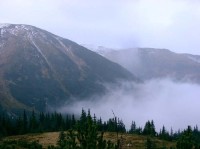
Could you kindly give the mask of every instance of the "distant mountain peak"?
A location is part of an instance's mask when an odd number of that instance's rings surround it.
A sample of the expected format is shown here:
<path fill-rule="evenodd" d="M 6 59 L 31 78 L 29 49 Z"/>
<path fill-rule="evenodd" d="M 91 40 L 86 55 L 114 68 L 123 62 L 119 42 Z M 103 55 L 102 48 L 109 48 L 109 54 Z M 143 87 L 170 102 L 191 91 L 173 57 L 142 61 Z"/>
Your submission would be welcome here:
<path fill-rule="evenodd" d="M 118 63 L 131 72 L 135 74 L 144 80 L 167 78 L 169 78 L 177 81 L 188 82 L 196 83 L 200 84 L 200 55 L 182 54 L 176 53 L 171 51 L 167 49 L 145 48 L 140 48 L 136 49 L 132 48 L 133 49 L 112 50 L 106 49 L 102 51 L 97 49 L 95 50 L 103 56 L 114 62 Z"/>

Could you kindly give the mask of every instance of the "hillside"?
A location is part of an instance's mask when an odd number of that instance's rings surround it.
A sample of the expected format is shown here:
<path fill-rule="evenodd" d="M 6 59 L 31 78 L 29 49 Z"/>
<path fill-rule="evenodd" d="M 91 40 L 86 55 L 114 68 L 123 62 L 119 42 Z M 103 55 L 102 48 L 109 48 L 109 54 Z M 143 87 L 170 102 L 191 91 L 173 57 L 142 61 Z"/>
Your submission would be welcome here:
<path fill-rule="evenodd" d="M 184 54 L 175 53 L 169 50 L 165 49 L 142 48 L 134 49 L 126 49 L 116 50 L 103 47 L 96 47 L 96 49 L 94 48 L 90 48 L 93 50 L 112 61 L 117 63 L 121 65 L 131 72 L 138 76 L 144 80 L 156 79 L 163 78 L 170 78 L 174 80 L 185 82 L 200 83 L 200 56 L 198 55 Z"/>
<path fill-rule="evenodd" d="M 73 97 L 77 97 L 81 99 L 91 96 L 94 94 L 102 94 L 105 90 L 103 83 L 114 83 L 120 80 L 126 80 L 139 81 L 136 77 L 128 71 L 119 65 L 110 61 L 103 57 L 83 47 L 72 41 L 63 38 L 41 29 L 27 25 L 1 24 L 0 27 L 0 104 L 1 110 L 0 112 L 9 110 L 15 113 L 20 109 L 32 110 L 33 109 L 40 111 L 45 111 L 58 106 L 68 101 Z"/>

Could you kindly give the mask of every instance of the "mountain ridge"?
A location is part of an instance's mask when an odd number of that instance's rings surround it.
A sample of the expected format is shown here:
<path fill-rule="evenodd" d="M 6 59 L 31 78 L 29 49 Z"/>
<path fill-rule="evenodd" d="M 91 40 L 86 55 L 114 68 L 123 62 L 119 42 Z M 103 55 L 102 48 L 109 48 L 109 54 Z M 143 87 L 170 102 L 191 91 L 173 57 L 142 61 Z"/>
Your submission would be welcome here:
<path fill-rule="evenodd" d="M 49 32 L 29 25 L 11 24 L 7 24 L 5 25 L 0 25 L 0 77 L 0 87 L 3 89 L 0 97 L 2 97 L 1 106 L 6 107 L 5 103 L 12 100 L 18 103 L 19 107 L 25 109 L 32 108 L 36 110 L 43 111 L 49 106 L 58 106 L 72 97 L 78 97 L 83 99 L 93 94 L 98 94 L 103 93 L 105 89 L 102 83 L 114 83 L 121 79 L 134 81 L 138 82 L 139 79 L 121 66 L 108 60 L 92 51 L 74 42 L 64 38 L 60 37 Z M 12 104 L 7 103 L 8 109 Z"/>
<path fill-rule="evenodd" d="M 98 48 L 93 50 L 112 61 L 117 63 L 121 65 L 128 70 L 133 73 L 137 76 L 144 80 L 159 79 L 165 78 L 169 78 L 175 81 L 186 82 L 195 83 L 199 84 L 200 82 L 200 57 L 199 55 L 195 55 L 184 53 L 176 53 L 171 51 L 167 49 L 143 48 L 141 48 L 118 49 L 118 50 L 110 48 L 106 49 L 104 46 L 103 51 L 101 47 L 100 50 Z M 90 48 L 89 45 L 88 48 Z"/>

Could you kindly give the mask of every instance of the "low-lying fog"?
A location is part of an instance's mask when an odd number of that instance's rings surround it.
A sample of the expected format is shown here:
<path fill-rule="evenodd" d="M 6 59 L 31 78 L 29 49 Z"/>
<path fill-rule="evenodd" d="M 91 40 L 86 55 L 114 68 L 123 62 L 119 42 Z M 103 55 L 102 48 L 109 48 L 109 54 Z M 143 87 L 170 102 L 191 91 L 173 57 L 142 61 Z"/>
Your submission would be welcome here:
<path fill-rule="evenodd" d="M 178 83 L 173 81 L 169 79 L 163 79 L 161 80 L 152 80 L 145 83 L 144 84 L 124 83 L 119 87 L 107 85 L 108 91 L 104 96 L 98 97 L 94 97 L 89 100 L 85 101 L 75 101 L 71 104 L 67 103 L 66 105 L 60 109 L 60 112 L 72 112 L 77 114 L 81 114 L 81 109 L 84 108 L 85 110 L 90 109 L 91 113 L 95 113 L 98 118 L 100 117 L 104 120 L 106 120 L 113 117 L 112 109 L 116 116 L 123 120 L 128 130 L 132 121 L 135 121 L 137 126 L 143 126 L 147 120 L 154 120 L 155 125 L 158 131 L 163 125 L 170 131 L 171 127 L 175 130 L 182 129 L 186 128 L 189 125 L 193 126 L 198 125 L 200 126 L 200 86 L 195 84 L 185 83 Z"/>

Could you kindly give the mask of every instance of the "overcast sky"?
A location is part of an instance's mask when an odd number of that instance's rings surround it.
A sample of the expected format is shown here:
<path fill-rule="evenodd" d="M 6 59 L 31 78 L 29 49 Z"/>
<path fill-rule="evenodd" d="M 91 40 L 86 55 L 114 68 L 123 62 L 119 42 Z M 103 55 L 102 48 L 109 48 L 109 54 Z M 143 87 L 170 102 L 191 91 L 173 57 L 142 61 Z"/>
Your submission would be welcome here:
<path fill-rule="evenodd" d="M 33 25 L 44 29 L 66 38 L 70 39 L 81 44 L 87 44 L 100 45 L 108 47 L 120 48 L 141 47 L 166 48 L 179 53 L 187 53 L 200 54 L 200 0 L 0 0 L 0 23 L 27 24 Z"/>

